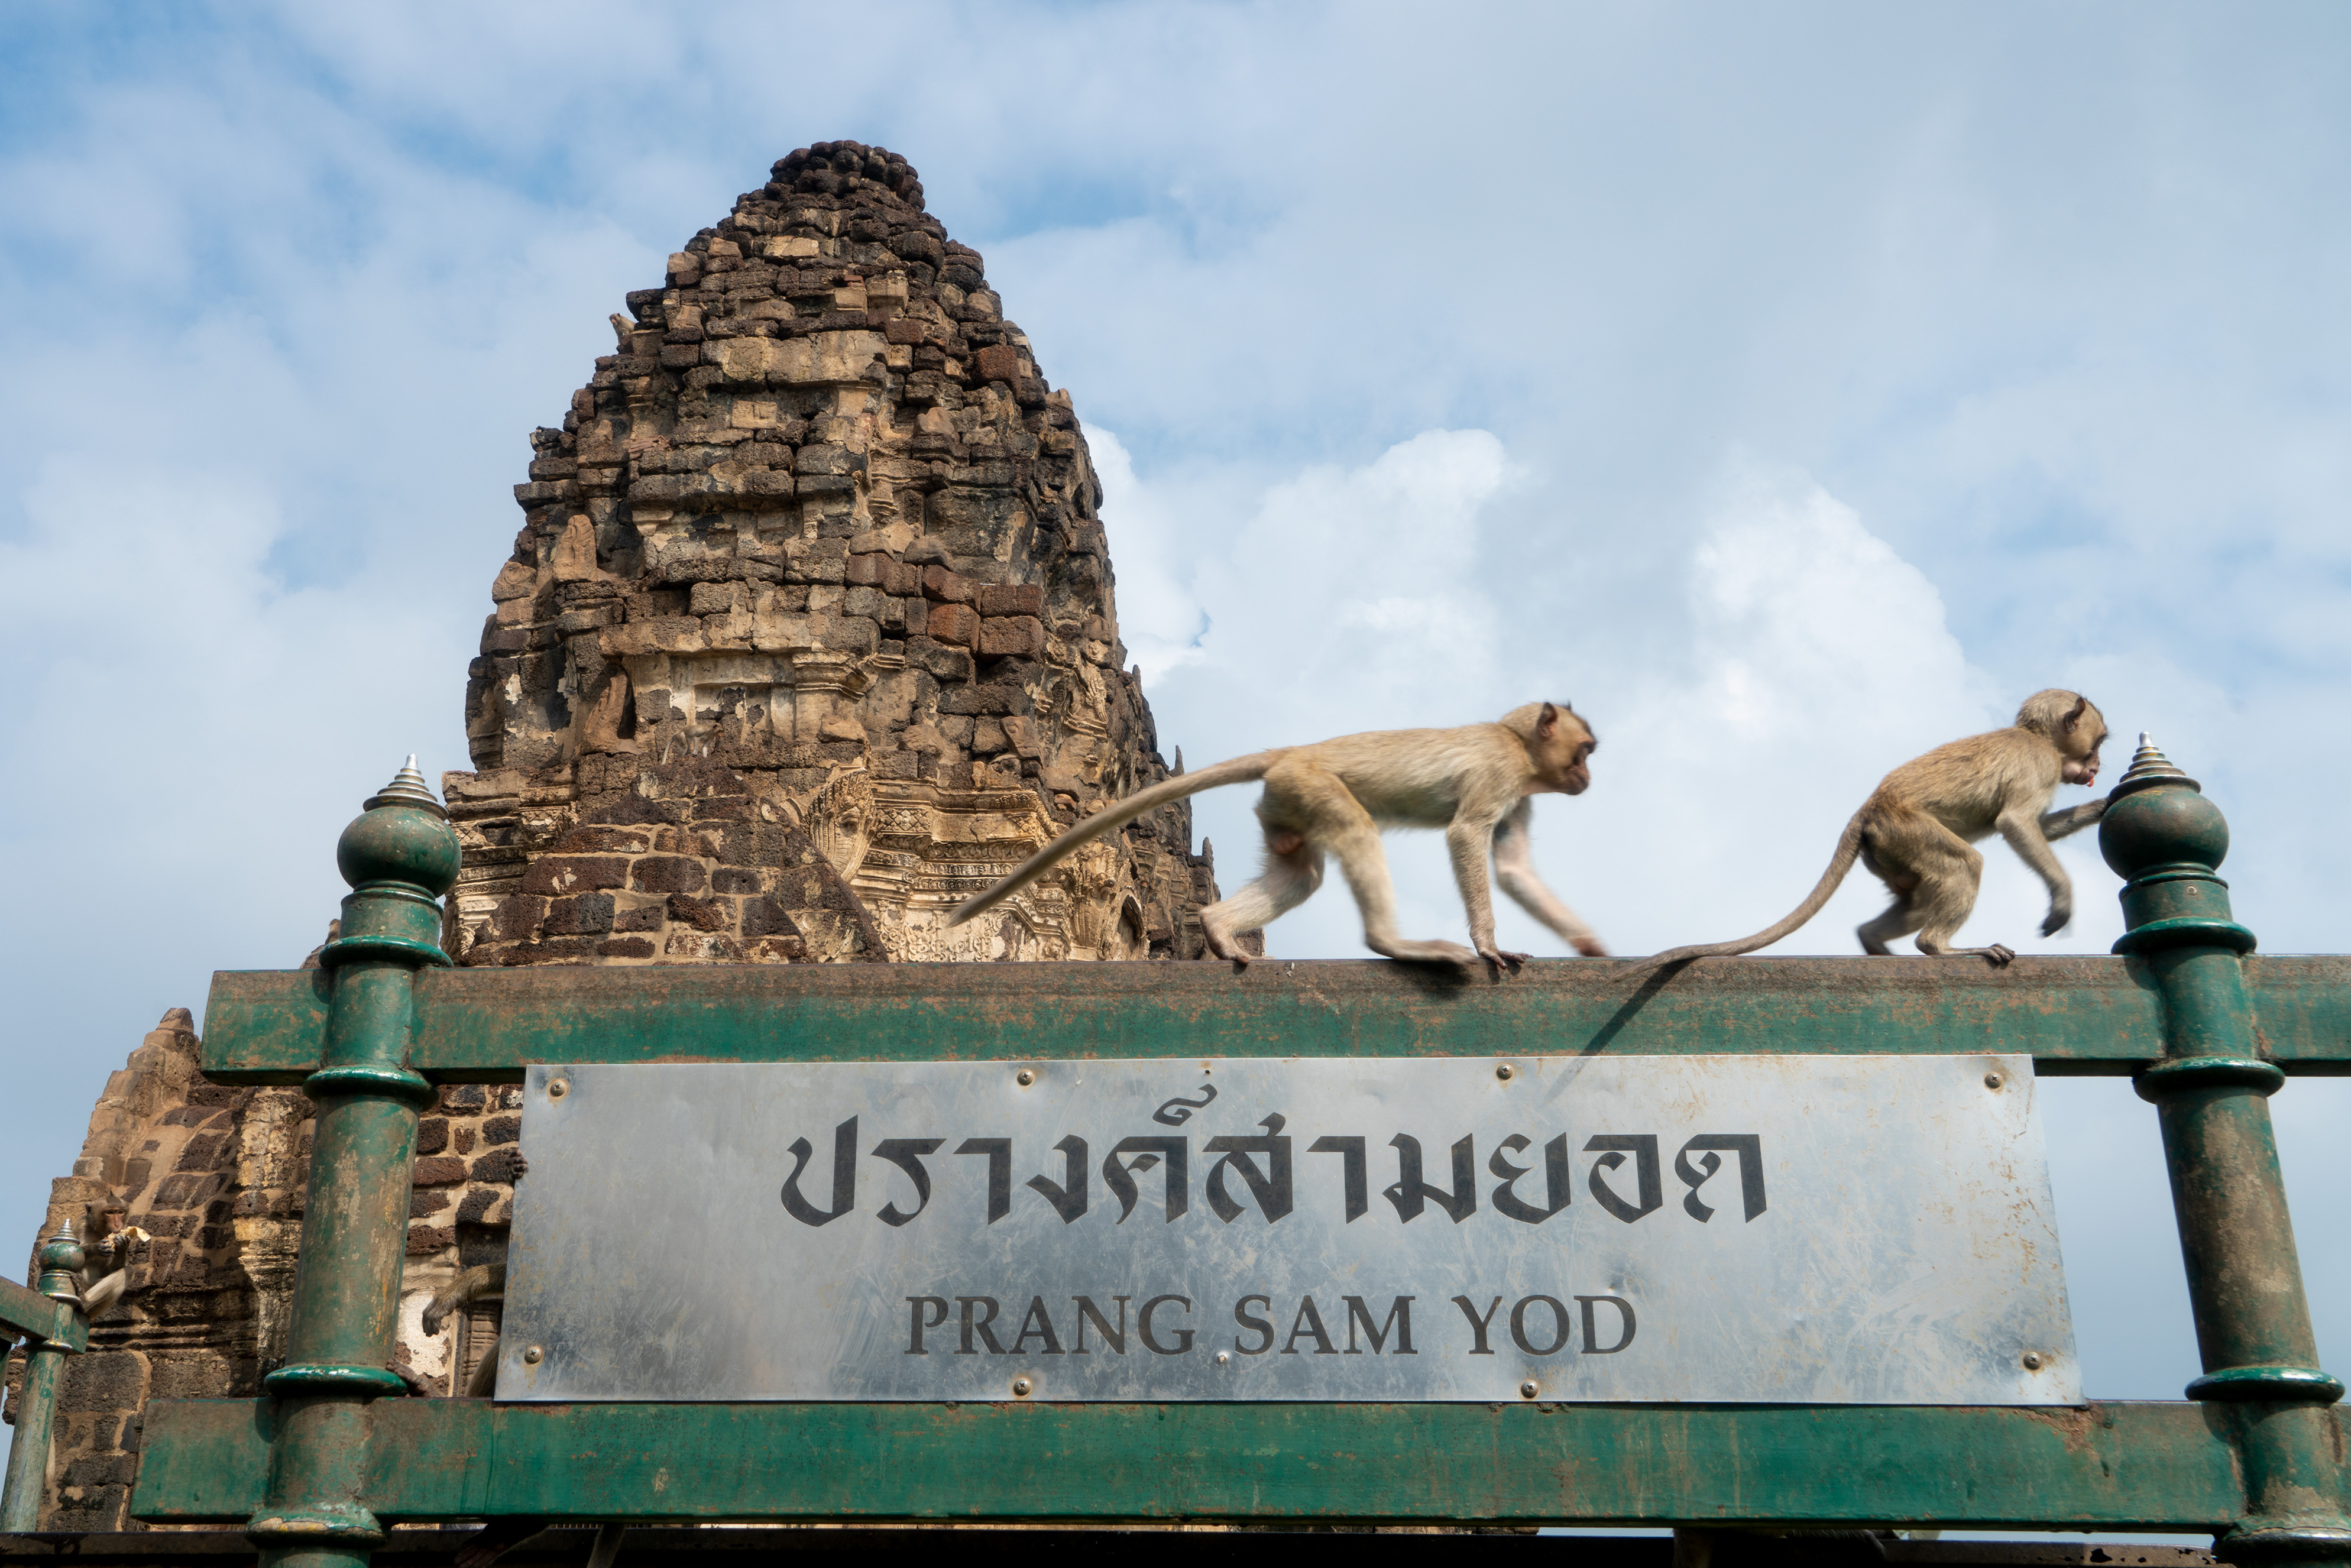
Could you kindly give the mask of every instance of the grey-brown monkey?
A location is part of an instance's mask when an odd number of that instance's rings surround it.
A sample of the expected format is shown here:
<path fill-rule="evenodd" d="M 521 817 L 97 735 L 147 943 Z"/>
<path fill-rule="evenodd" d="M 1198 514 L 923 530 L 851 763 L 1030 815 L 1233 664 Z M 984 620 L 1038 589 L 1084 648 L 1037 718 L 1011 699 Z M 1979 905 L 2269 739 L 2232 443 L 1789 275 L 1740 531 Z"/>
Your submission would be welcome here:
<path fill-rule="evenodd" d="M 1549 791 L 1578 796 L 1589 787 L 1593 733 L 1567 705 L 1544 702 L 1517 707 L 1499 721 L 1449 729 L 1374 732 L 1254 754 L 1172 779 L 1134 794 L 1064 832 L 1010 875 L 958 906 L 948 924 L 962 924 L 1029 884 L 1071 852 L 1159 806 L 1223 785 L 1263 780 L 1264 793 L 1256 810 L 1266 834 L 1266 865 L 1259 878 L 1200 914 L 1208 946 L 1218 957 L 1248 963 L 1236 939 L 1302 903 L 1322 883 L 1326 854 L 1336 856 L 1363 915 L 1366 945 L 1391 958 L 1516 967 L 1529 956 L 1498 948 L 1487 867 L 1489 857 L 1502 890 L 1583 955 L 1604 955 L 1593 932 L 1536 876 L 1531 854 L 1531 795 Z M 1395 929 L 1394 894 L 1380 840 L 1382 827 L 1443 828 L 1475 950 L 1449 941 L 1403 939 Z"/>
<path fill-rule="evenodd" d="M 1866 953 L 1886 956 L 1890 940 L 1916 932 L 1918 952 L 1930 956 L 1982 956 L 1997 967 L 2011 962 L 2015 953 L 2004 945 L 1956 949 L 1949 944 L 1975 904 L 1983 861 L 1971 843 L 1998 831 L 2048 885 L 2051 904 L 2041 934 L 2054 935 L 2072 919 L 2071 883 L 2049 843 L 2099 821 L 2106 802 L 2099 798 L 2060 811 L 2048 810 L 2059 783 L 2095 783 L 2107 727 L 2099 711 L 2077 693 L 2048 688 L 2025 700 L 2011 727 L 1949 743 L 1893 770 L 1848 821 L 1827 870 L 1802 904 L 1772 926 L 1738 941 L 1675 948 L 1641 963 L 1635 974 L 1696 957 L 1743 954 L 1769 946 L 1797 930 L 1828 901 L 1858 859 L 1894 893 L 1893 904 L 1856 932 Z"/>
<path fill-rule="evenodd" d="M 506 1279 L 506 1265 L 502 1262 L 480 1264 L 465 1270 L 431 1299 L 422 1312 L 422 1326 L 427 1335 L 438 1335 L 448 1314 L 460 1305 L 469 1304 L 483 1295 L 503 1293 Z M 461 1392 L 464 1397 L 487 1397 L 494 1392 L 498 1357 L 497 1337 L 492 1336 L 465 1387 Z"/>

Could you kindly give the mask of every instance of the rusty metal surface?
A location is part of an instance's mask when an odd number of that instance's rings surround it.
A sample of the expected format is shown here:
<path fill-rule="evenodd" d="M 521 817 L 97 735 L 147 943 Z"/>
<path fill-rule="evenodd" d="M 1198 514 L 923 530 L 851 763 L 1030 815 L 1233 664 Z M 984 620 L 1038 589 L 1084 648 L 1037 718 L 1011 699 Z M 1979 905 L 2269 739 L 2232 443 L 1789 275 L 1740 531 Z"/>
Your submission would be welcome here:
<path fill-rule="evenodd" d="M 534 1067 L 525 1088 L 523 1137 L 532 1173 L 517 1190 L 497 1389 L 503 1400 L 1683 1400 L 1923 1405 L 2074 1404 L 2081 1396 L 2029 1058 L 1970 1055 L 1100 1061 Z"/>
<path fill-rule="evenodd" d="M 1123 1556 L 1195 1563 L 1217 1554 L 1276 1547 L 1332 1547 L 1332 1539 L 1303 1525 L 1253 1527 L 1237 1540 L 1227 1526 L 1175 1525 L 1071 1529 L 1037 1525 L 920 1523 L 893 1526 L 741 1525 L 718 1530 L 640 1526 L 628 1529 L 621 1542 L 628 1568 L 661 1568 L 672 1563 L 773 1562 L 778 1554 L 895 1554 L 932 1559 L 942 1551 L 996 1548 L 1068 1552 L 1111 1551 Z M 1881 1563 L 1959 1568 L 2207 1568 L 2218 1562 L 2210 1552 L 2181 1546 L 2096 1541 L 1913 1540 L 1882 1532 L 1786 1535 L 1719 1532 L 1708 1542 L 1707 1568 L 1872 1568 Z M 182 1562 L 229 1568 L 257 1562 L 257 1553 L 240 1531 L 193 1531 L 0 1537 L 0 1563 L 72 1561 L 88 1568 L 142 1568 Z M 1557 1562 L 1565 1542 L 1538 1535 L 1531 1527 L 1395 1526 L 1350 1531 L 1343 1544 L 1352 1560 L 1434 1563 L 1474 1534 L 1478 1552 Z M 443 1568 L 484 1526 L 396 1528 L 372 1556 L 373 1568 Z M 1673 1568 L 1677 1542 L 1668 1535 L 1578 1536 L 1572 1545 L 1576 1568 Z M 550 1527 L 509 1547 L 496 1559 L 504 1568 L 576 1568 L 588 1558 L 596 1526 Z"/>
<path fill-rule="evenodd" d="M 2013 1051 L 2033 1054 L 2043 1073 L 2126 1074 L 2163 1055 L 2162 1013 L 2143 960 L 2105 957 L 2021 958 L 2006 969 L 1942 959 L 1860 958 L 1707 959 L 1644 987 L 1626 983 L 1626 965 L 1603 960 L 1544 960 L 1498 981 L 1382 961 L 1259 962 L 1243 972 L 1209 963 L 702 967 L 454 970 L 420 975 L 412 1065 L 437 1082 L 519 1081 L 519 1063 L 535 1061 L 985 1060 L 1030 1051 L 1060 1056 L 1460 1054 L 1498 1048 L 1625 1054 L 1799 1049 L 1818 1053 Z M 204 1020 L 204 1070 L 221 1082 L 298 1083 L 319 1059 L 325 1003 L 316 971 L 217 973 Z M 2244 967 L 2266 1053 L 2293 1071 L 2351 1071 L 2351 958 L 2254 957 Z M 1782 1043 L 1781 1030 L 1802 1030 L 1802 1045 Z"/>
<path fill-rule="evenodd" d="M 2231 1446 L 2209 1410 L 2184 1404 L 2098 1403 L 2077 1408 L 1727 1406 L 1176 1404 L 499 1404 L 486 1400 L 387 1398 L 373 1404 L 368 1505 L 388 1520 L 535 1516 L 556 1520 L 938 1520 L 1502 1522 L 1598 1525 L 1653 1521 L 1809 1528 L 1854 1523 L 1942 1528 L 2208 1531 L 2238 1516 L 2243 1503 Z M 244 1520 L 258 1500 L 276 1415 L 270 1401 L 204 1400 L 150 1405 L 133 1514 L 146 1521 Z"/>

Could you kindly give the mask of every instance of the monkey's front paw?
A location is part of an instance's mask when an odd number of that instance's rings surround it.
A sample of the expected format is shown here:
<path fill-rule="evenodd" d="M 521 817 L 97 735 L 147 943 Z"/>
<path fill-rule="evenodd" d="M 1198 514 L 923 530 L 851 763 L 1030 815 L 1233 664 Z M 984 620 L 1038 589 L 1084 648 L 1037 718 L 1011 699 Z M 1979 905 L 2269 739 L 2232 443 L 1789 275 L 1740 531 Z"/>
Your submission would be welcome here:
<path fill-rule="evenodd" d="M 1572 945 L 1579 955 L 1589 957 L 1605 957 L 1610 956 L 1604 944 L 1595 936 L 1586 936 L 1573 938 Z"/>
<path fill-rule="evenodd" d="M 1531 959 L 1532 955 L 1495 949 L 1490 951 L 1481 949 L 1478 955 L 1487 965 L 1495 969 L 1508 968 L 1513 971 Z"/>
<path fill-rule="evenodd" d="M 2071 923 L 2072 914 L 2070 907 L 2052 907 L 2040 927 L 2040 934 L 2045 937 L 2054 936 Z"/>
<path fill-rule="evenodd" d="M 508 1183 L 517 1180 L 526 1175 L 528 1167 L 527 1160 L 519 1148 L 516 1148 L 509 1154 L 508 1167 Z"/>
<path fill-rule="evenodd" d="M 2015 956 L 2014 950 L 2003 945 L 1994 943 L 1983 950 L 1989 962 L 1997 967 L 2004 967 L 2012 961 Z"/>

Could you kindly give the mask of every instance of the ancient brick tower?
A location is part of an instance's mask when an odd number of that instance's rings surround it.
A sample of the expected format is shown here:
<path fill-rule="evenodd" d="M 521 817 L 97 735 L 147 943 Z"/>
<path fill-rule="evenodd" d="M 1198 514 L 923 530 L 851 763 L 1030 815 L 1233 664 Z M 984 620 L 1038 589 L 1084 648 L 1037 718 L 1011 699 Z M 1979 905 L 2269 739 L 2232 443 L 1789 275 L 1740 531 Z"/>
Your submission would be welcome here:
<path fill-rule="evenodd" d="M 519 535 L 466 694 L 475 772 L 445 775 L 445 795 L 467 851 L 444 941 L 469 964 L 1195 956 L 1213 868 L 1190 853 L 1187 808 L 1157 811 L 983 922 L 947 932 L 941 914 L 1091 809 L 1166 774 L 1135 678 L 1123 673 L 1096 481 L 1067 394 L 1050 392 L 968 249 L 947 241 L 904 162 L 852 142 L 796 152 L 724 222 L 671 258 L 668 287 L 641 291 L 561 428 L 538 431 Z M 311 1144 L 311 1105 L 298 1089 L 215 1086 L 202 1077 L 192 1018 L 175 1007 L 105 1088 L 73 1175 L 55 1181 L 44 1234 L 68 1219 L 87 1239 L 134 1226 L 127 1294 L 91 1325 L 91 1351 L 67 1367 L 44 1529 L 124 1529 L 148 1398 L 253 1396 L 283 1354 Z M 485 1299 L 426 1335 L 420 1309 L 461 1267 L 502 1256 L 510 1217 L 520 1090 L 444 1087 L 419 1126 L 395 1366 L 427 1394 L 449 1393 L 496 1329 L 499 1303 Z"/>
<path fill-rule="evenodd" d="M 943 915 L 1085 813 L 1167 774 L 1136 675 L 1123 673 L 1096 479 L 1068 393 L 1050 390 L 970 249 L 948 239 L 904 159 L 852 141 L 797 151 L 669 262 L 667 287 L 632 292 L 617 341 L 558 428 L 538 430 L 514 556 L 501 572 L 466 700 L 475 772 L 445 775 L 445 794 L 466 846 L 447 943 L 465 964 L 1190 957 L 1202 950 L 1195 910 L 1214 896 L 1210 865 L 1191 854 L 1189 807 L 1170 806 L 1094 847 L 983 922 L 948 931 Z"/>

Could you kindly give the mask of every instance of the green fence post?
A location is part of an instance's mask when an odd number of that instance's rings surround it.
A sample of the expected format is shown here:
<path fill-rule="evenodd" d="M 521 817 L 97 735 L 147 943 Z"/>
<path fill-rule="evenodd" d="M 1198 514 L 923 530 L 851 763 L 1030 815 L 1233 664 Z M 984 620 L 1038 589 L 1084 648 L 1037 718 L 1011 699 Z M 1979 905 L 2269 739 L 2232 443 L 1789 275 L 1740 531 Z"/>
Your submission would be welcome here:
<path fill-rule="evenodd" d="M 35 1338 L 27 1343 L 25 1371 L 16 1406 L 16 1425 L 7 1461 L 4 1491 L 0 1490 L 0 1532 L 28 1532 L 37 1530 L 40 1508 L 45 1490 L 57 1388 L 68 1346 L 52 1338 Z M 37 1290 L 46 1296 L 80 1307 L 76 1280 L 87 1259 L 68 1220 L 41 1247 Z"/>
<path fill-rule="evenodd" d="M 2304 1563 L 2351 1557 L 2334 1404 L 2345 1385 L 2320 1369 L 2266 1100 L 2285 1081 L 2282 1070 L 2259 1056 L 2240 957 L 2254 946 L 2254 934 L 2233 922 L 2226 883 L 2214 873 L 2230 843 L 2224 817 L 2143 735 L 2131 768 L 2111 794 L 2099 837 L 2106 862 L 2126 881 L 2121 894 L 2127 928 L 2114 951 L 2144 958 L 2164 1002 L 2166 1058 L 2134 1080 L 2137 1092 L 2158 1110 L 2204 1375 L 2188 1385 L 2188 1398 L 2223 1404 L 2240 1457 L 2248 1512 L 2215 1545 L 2231 1563 Z"/>
<path fill-rule="evenodd" d="M 323 1061 L 303 1085 L 317 1109 L 287 1364 L 266 1377 L 264 1387 L 277 1401 L 266 1502 L 246 1526 L 265 1564 L 359 1568 L 384 1538 L 380 1523 L 361 1500 L 371 1400 L 405 1389 L 390 1369 L 419 1111 L 434 1090 L 404 1064 L 413 1018 L 413 980 L 418 968 L 450 962 L 439 946 L 440 898 L 453 885 L 459 867 L 460 844 L 412 758 L 338 841 L 338 868 L 353 890 L 343 901 L 340 933 L 319 955 L 331 984 Z"/>

